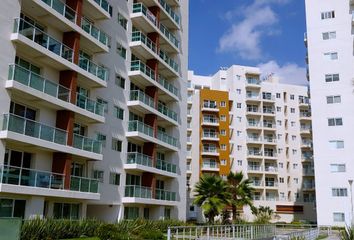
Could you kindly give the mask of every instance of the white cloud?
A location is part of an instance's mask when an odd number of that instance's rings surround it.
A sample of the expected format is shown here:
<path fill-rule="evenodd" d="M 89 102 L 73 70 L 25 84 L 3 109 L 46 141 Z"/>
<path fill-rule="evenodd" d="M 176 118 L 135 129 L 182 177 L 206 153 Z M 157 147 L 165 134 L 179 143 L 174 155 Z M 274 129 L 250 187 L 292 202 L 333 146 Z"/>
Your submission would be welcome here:
<path fill-rule="evenodd" d="M 280 82 L 284 83 L 302 85 L 307 85 L 306 70 L 306 68 L 300 66 L 294 63 L 287 63 L 282 66 L 279 65 L 276 61 L 272 60 L 271 61 L 264 63 L 258 65 L 264 77 L 270 74 L 274 74 L 275 76 L 279 77 Z"/>
<path fill-rule="evenodd" d="M 277 26 L 278 17 L 271 7 L 272 4 L 285 4 L 292 0 L 254 0 L 254 2 L 250 5 L 238 8 L 238 9 L 226 12 L 224 16 L 226 20 L 232 21 L 235 16 L 242 16 L 243 19 L 232 25 L 230 29 L 219 39 L 219 43 L 218 52 L 231 52 L 235 53 L 244 59 L 251 60 L 257 60 L 262 59 L 263 53 L 261 43 L 262 37 L 276 35 L 280 33 L 280 31 Z"/>

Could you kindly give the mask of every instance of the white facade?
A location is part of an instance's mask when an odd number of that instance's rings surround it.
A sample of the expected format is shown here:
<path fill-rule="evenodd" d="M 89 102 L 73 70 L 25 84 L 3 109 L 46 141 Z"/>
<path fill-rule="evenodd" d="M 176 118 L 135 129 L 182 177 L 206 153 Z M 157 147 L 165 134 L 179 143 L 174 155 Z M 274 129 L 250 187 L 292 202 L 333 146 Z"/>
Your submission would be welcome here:
<path fill-rule="evenodd" d="M 93 217 L 108 221 L 140 217 L 152 219 L 174 218 L 185 219 L 185 163 L 180 159 L 185 159 L 186 135 L 186 103 L 182 101 L 186 96 L 188 56 L 188 0 L 143 0 L 139 1 L 105 0 L 50 1 L 36 0 L 26 0 L 20 1 L 4 0 L 0 12 L 1 25 L 0 32 L 0 67 L 1 71 L 0 102 L 1 115 L 0 144 L 0 205 L 8 210 L 0 215 L 30 218 L 34 216 L 76 218 Z"/>
<path fill-rule="evenodd" d="M 275 212 L 274 222 L 287 222 L 303 220 L 312 222 L 316 221 L 314 178 L 312 154 L 312 143 L 310 109 L 307 87 L 303 86 L 290 85 L 278 83 L 276 78 L 271 76 L 266 79 L 260 80 L 261 73 L 258 68 L 235 65 L 227 69 L 222 69 L 212 76 L 208 77 L 195 75 L 193 71 L 189 71 L 188 106 L 187 125 L 190 125 L 187 137 L 191 137 L 187 147 L 187 181 L 189 185 L 188 213 L 186 218 L 201 220 L 201 211 L 192 205 L 193 195 L 193 186 L 198 182 L 200 173 L 199 154 L 200 148 L 198 139 L 200 128 L 199 124 L 200 112 L 199 89 L 209 89 L 229 92 L 229 99 L 232 103 L 232 108 L 230 112 L 230 147 L 231 171 L 243 171 L 247 178 L 251 179 L 255 190 L 253 197 L 255 206 L 270 206 Z M 253 217 L 249 208 L 244 208 L 243 217 L 247 220 L 252 220 Z"/>
<path fill-rule="evenodd" d="M 305 42 L 308 48 L 309 79 L 310 83 L 313 124 L 314 154 L 316 181 L 317 217 L 319 225 L 332 225 L 343 226 L 350 223 L 353 218 L 352 212 L 351 191 L 349 181 L 354 179 L 353 151 L 354 147 L 352 139 L 354 128 L 351 123 L 354 117 L 351 107 L 354 103 L 353 90 L 353 82 L 354 70 L 352 66 L 354 62 L 353 53 L 353 1 L 307 0 L 306 5 L 307 37 L 305 35 Z"/>

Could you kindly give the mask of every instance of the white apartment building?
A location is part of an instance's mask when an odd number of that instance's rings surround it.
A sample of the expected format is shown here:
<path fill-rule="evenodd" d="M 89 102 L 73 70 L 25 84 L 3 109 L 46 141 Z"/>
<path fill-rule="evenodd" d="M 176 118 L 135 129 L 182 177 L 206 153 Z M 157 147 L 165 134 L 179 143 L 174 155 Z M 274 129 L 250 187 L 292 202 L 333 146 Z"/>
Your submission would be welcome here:
<path fill-rule="evenodd" d="M 181 100 L 187 97 L 188 35 L 188 0 L 3 0 L 0 9 L 0 74 L 1 78 L 0 93 L 0 217 L 18 217 L 31 218 L 35 216 L 74 219 L 92 217 L 108 221 L 137 218 L 158 219 L 174 218 L 185 219 L 186 172 L 185 168 L 186 128 L 186 113 L 187 103 Z"/>
<path fill-rule="evenodd" d="M 315 164 L 317 211 L 317 220 L 320 225 L 332 225 L 343 226 L 351 223 L 353 216 L 350 182 L 354 179 L 354 165 L 353 161 L 354 149 L 354 143 L 352 139 L 354 132 L 354 127 L 351 123 L 354 119 L 354 114 L 350 107 L 354 104 L 353 85 L 354 70 L 352 66 L 354 62 L 353 51 L 353 18 L 354 2 L 350 0 L 345 1 L 317 0 L 306 0 L 306 9 L 307 35 L 305 35 L 305 43 L 308 49 L 309 79 L 310 83 L 313 126 L 314 156 Z"/>
<path fill-rule="evenodd" d="M 212 76 L 199 76 L 190 71 L 188 78 L 189 83 L 188 94 L 187 125 L 187 182 L 188 186 L 187 213 L 187 218 L 202 221 L 202 211 L 192 204 L 194 195 L 193 188 L 201 174 L 217 174 L 225 177 L 231 171 L 241 171 L 252 181 L 252 185 L 255 190 L 253 197 L 255 206 L 268 206 L 275 211 L 274 222 L 290 222 L 296 220 L 316 221 L 314 168 L 312 154 L 311 114 L 307 87 L 279 83 L 276 77 L 270 76 L 262 80 L 259 68 L 235 65 L 229 68 L 223 68 Z M 245 207 L 242 212 L 245 219 L 252 221 L 253 217 L 249 208 Z M 207 132 L 210 136 L 211 131 L 215 139 L 203 139 Z M 228 143 L 222 143 L 222 136 L 228 136 Z M 224 151 L 229 152 L 229 156 L 220 157 Z M 227 111 L 221 114 L 225 106 Z"/>

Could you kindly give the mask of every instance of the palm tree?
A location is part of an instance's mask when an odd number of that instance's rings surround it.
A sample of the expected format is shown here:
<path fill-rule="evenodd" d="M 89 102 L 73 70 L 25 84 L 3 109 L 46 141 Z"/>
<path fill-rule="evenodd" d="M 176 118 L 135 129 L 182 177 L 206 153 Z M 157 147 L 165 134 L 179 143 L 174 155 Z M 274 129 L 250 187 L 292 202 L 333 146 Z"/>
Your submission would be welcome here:
<path fill-rule="evenodd" d="M 194 203 L 202 208 L 204 216 L 207 218 L 209 223 L 214 223 L 214 218 L 220 214 L 227 204 L 229 204 L 230 196 L 228 190 L 228 186 L 226 182 L 218 176 L 210 175 L 202 175 L 200 180 L 195 186 L 195 198 Z"/>
<path fill-rule="evenodd" d="M 242 172 L 235 172 L 237 173 L 230 172 L 228 176 L 227 177 L 228 188 L 228 192 L 232 195 L 230 203 L 230 205 L 232 209 L 232 217 L 233 221 L 236 221 L 237 217 L 237 208 L 240 207 L 247 205 L 252 207 L 253 206 L 252 201 L 252 193 L 254 190 L 251 186 L 251 181 L 248 179 L 244 179 L 244 176 Z"/>

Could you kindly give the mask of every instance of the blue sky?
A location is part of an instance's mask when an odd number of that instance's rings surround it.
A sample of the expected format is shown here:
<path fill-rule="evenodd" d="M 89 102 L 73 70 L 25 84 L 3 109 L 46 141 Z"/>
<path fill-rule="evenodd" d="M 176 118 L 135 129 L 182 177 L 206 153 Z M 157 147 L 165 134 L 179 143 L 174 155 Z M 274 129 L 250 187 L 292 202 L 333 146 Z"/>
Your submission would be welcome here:
<path fill-rule="evenodd" d="M 189 53 L 189 69 L 200 75 L 210 75 L 216 72 L 221 67 L 227 67 L 234 64 L 255 66 L 259 66 L 265 74 L 274 73 L 281 78 L 281 82 L 301 84 L 306 84 L 306 66 L 304 59 L 306 51 L 303 40 L 303 35 L 305 31 L 305 10 L 304 1 L 298 0 L 190 0 Z"/>

